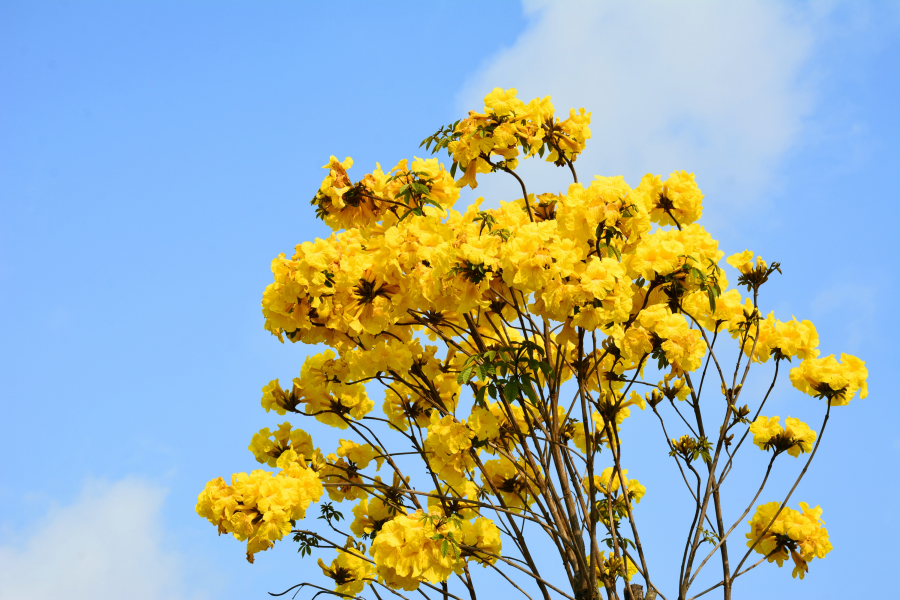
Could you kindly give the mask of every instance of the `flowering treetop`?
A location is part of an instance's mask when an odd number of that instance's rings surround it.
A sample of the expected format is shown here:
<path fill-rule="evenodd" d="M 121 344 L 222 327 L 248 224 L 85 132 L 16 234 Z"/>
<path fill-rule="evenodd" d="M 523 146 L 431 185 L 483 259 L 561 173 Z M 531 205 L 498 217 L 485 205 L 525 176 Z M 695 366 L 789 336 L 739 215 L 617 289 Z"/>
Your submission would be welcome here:
<path fill-rule="evenodd" d="M 720 265 L 725 253 L 700 224 L 703 196 L 690 172 L 646 176 L 633 189 L 619 176 L 579 182 L 575 164 L 590 136 L 590 112 L 572 110 L 559 120 L 549 97 L 522 102 L 513 90 L 497 89 L 486 96 L 484 109 L 439 130 L 422 142 L 426 151 L 447 152 L 449 168 L 436 158 L 404 160 L 385 173 L 380 166 L 354 183 L 348 173 L 354 161 L 330 157 L 325 178 L 312 201 L 317 216 L 333 229 L 331 237 L 300 243 L 291 258 L 281 255 L 272 262 L 273 281 L 262 294 L 265 328 L 280 339 L 329 347 L 308 357 L 289 388 L 274 380 L 263 388 L 263 409 L 313 418 L 348 434 L 333 452 L 320 451 L 309 434 L 287 422 L 254 434 L 249 450 L 270 468 L 209 481 L 196 510 L 223 532 L 247 542 L 247 560 L 292 533 L 303 554 L 323 549 L 336 553 L 330 564 L 318 561 L 332 588 L 303 583 L 344 598 L 370 587 L 373 593 L 434 592 L 446 598 L 478 594 L 470 566 L 487 567 L 520 592 L 579 599 L 638 597 L 640 576 L 651 595 L 686 599 L 700 569 L 717 553 L 723 565 L 720 586 L 727 597 L 752 552 L 780 565 L 790 558 L 799 577 L 832 548 L 818 508 L 786 506 L 797 484 L 784 499 L 759 505 L 749 523 L 747 550 L 735 567 L 729 558 L 729 535 L 755 506 L 778 456 L 806 457 L 802 477 L 819 446 L 831 409 L 867 395 L 865 363 L 852 356 L 818 358 L 818 335 L 812 323 L 762 314 L 759 290 L 780 267 L 746 251 L 726 259 L 741 275 L 732 289 Z M 686 538 L 678 581 L 673 586 L 654 580 L 640 538 L 636 508 L 647 490 L 623 468 L 622 422 L 647 406 L 659 420 L 664 459 L 680 470 L 696 511 L 685 516 Z M 739 405 L 751 367 L 774 364 L 770 393 L 782 364 L 796 360 L 789 379 L 799 391 L 825 401 L 823 425 L 815 429 L 795 418 L 762 415 L 769 394 Z M 720 495 L 746 437 L 771 458 L 759 489 L 737 520 L 723 512 Z M 477 187 L 479 178 L 498 171 L 516 178 L 522 198 L 482 211 L 481 198 L 461 212 L 453 209 L 463 186 Z M 565 193 L 530 193 L 517 171 L 518 161 L 537 157 L 569 170 L 574 180 Z M 319 506 L 326 531 L 298 527 L 310 505 L 327 493 L 329 501 Z M 562 579 L 551 581 L 546 568 L 547 547 L 558 557 Z M 733 342 L 737 363 L 729 370 L 715 344 Z M 332 503 L 353 502 L 349 533 L 340 528 L 344 516 Z"/>

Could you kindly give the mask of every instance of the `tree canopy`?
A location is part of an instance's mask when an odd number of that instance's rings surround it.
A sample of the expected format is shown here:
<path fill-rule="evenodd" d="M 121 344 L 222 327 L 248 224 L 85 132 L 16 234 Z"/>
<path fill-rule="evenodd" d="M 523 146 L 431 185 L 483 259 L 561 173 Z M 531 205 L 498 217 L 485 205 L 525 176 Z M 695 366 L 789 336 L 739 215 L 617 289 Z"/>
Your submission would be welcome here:
<path fill-rule="evenodd" d="M 347 433 L 333 451 L 318 449 L 310 434 L 289 422 L 253 434 L 249 449 L 266 468 L 209 481 L 195 509 L 222 532 L 246 542 L 247 560 L 291 536 L 303 556 L 326 550 L 333 559 L 317 563 L 332 585 L 297 584 L 340 597 L 422 594 L 476 600 L 480 588 L 473 567 L 488 569 L 523 597 L 586 599 L 659 597 L 685 600 L 719 588 L 727 599 L 740 576 L 764 562 L 793 565 L 793 576 L 801 578 L 832 549 L 819 506 L 789 505 L 817 450 L 833 408 L 867 396 L 865 362 L 850 355 L 819 357 L 817 329 L 807 320 L 779 320 L 761 307 L 761 291 L 781 266 L 745 250 L 726 259 L 740 275 L 730 288 L 718 243 L 700 224 L 703 196 L 692 173 L 677 171 L 665 178 L 648 173 L 633 189 L 620 177 L 597 176 L 586 185 L 579 181 L 575 163 L 590 138 L 590 114 L 580 108 L 559 119 L 549 96 L 525 102 L 499 87 L 486 96 L 483 110 L 441 128 L 422 142 L 423 150 L 448 157 L 403 160 L 387 173 L 380 166 L 354 183 L 347 173 L 354 161 L 332 157 L 312 203 L 316 216 L 334 230 L 328 238 L 302 242 L 289 259 L 283 254 L 272 261 L 274 280 L 263 293 L 264 327 L 280 340 L 329 347 L 308 357 L 289 386 L 273 380 L 263 388 L 262 409 L 318 421 Z M 659 423 L 660 467 L 677 470 L 695 509 L 668 518 L 687 535 L 669 559 L 680 562 L 678 581 L 657 581 L 641 541 L 640 502 L 648 491 L 626 467 L 630 442 L 621 430 L 626 419 L 654 419 Z M 740 449 L 768 453 L 768 468 L 742 514 L 727 515 L 721 500 Z M 821 402 L 822 421 L 813 425 L 763 412 L 785 363 L 794 389 Z M 482 197 L 461 212 L 453 210 L 461 189 L 492 173 L 516 178 L 522 197 L 482 210 Z M 571 172 L 572 181 L 565 193 L 530 193 L 517 169 L 520 160 L 537 157 Z M 785 496 L 764 496 L 776 460 L 803 460 L 797 481 Z M 705 591 L 693 588 L 698 573 L 716 556 L 721 581 Z M 748 398 L 750 370 L 765 381 L 763 394 Z M 312 504 L 319 503 L 318 526 L 300 524 Z"/>

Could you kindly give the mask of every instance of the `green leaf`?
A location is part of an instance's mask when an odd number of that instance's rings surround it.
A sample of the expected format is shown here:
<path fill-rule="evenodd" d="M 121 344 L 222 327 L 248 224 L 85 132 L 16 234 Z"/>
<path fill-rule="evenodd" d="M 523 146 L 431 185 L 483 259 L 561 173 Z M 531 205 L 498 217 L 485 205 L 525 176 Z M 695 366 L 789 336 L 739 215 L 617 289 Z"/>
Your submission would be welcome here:
<path fill-rule="evenodd" d="M 547 363 L 542 361 L 538 363 L 540 368 L 544 375 L 548 378 L 553 378 L 553 368 Z"/>
<path fill-rule="evenodd" d="M 523 385 L 519 387 L 525 392 L 525 393 L 531 401 L 533 405 L 538 405 L 538 398 L 533 388 L 529 385 Z"/>
<path fill-rule="evenodd" d="M 475 398 L 476 404 L 483 407 L 485 402 L 484 397 L 487 390 L 487 386 L 483 386 L 477 390 Z"/>
<path fill-rule="evenodd" d="M 518 394 L 518 386 L 517 381 L 511 380 L 506 383 L 503 389 L 503 393 L 504 397 L 510 405 L 514 401 Z"/>
<path fill-rule="evenodd" d="M 463 384 L 468 382 L 471 376 L 474 367 L 470 365 L 462 370 L 458 375 L 457 382 Z"/>
<path fill-rule="evenodd" d="M 543 348 L 537 344 L 529 341 L 525 345 L 529 350 L 533 350 L 543 357 L 546 354 Z"/>
<path fill-rule="evenodd" d="M 411 214 L 415 214 L 417 210 L 413 209 L 409 209 L 411 210 L 408 210 L 402 215 L 398 221 L 398 223 L 403 221 L 405 218 Z"/>

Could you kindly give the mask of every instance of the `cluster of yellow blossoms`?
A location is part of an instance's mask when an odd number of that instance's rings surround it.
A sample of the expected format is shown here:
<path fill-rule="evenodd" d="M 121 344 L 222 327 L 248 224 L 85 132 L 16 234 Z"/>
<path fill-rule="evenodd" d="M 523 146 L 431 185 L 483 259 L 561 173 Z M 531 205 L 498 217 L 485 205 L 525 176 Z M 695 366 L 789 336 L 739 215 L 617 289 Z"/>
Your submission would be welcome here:
<path fill-rule="evenodd" d="M 316 472 L 303 466 L 302 461 L 294 450 L 287 450 L 277 459 L 277 465 L 281 470 L 277 475 L 261 470 L 233 475 L 230 486 L 221 477 L 209 482 L 199 497 L 196 509 L 198 514 L 217 526 L 219 533 L 230 533 L 240 541 L 247 541 L 247 559 L 252 563 L 254 553 L 271 548 L 275 542 L 290 532 L 295 521 L 304 518 L 306 510 L 312 502 L 318 501 L 323 493 L 323 487 Z"/>
<path fill-rule="evenodd" d="M 339 549 L 337 557 L 327 567 L 322 559 L 318 559 L 318 564 L 322 570 L 324 575 L 335 581 L 335 593 L 353 596 L 362 592 L 367 582 L 375 581 L 373 564 L 361 552 L 353 548 L 353 538 L 348 538 L 347 543 L 348 549 Z"/>
<path fill-rule="evenodd" d="M 841 362 L 837 361 L 833 355 L 820 359 L 805 360 L 797 367 L 791 370 L 790 377 L 792 383 L 797 389 L 815 397 L 823 397 L 829 399 L 832 405 L 839 406 L 847 405 L 858 390 L 861 398 L 865 398 L 868 394 L 866 379 L 868 374 L 863 361 L 853 356 L 841 353 Z"/>
<path fill-rule="evenodd" d="M 595 567 L 595 571 L 599 580 L 602 582 L 614 583 L 617 577 L 622 577 L 627 581 L 631 580 L 639 571 L 637 566 L 633 561 L 628 558 L 623 559 L 614 557 L 612 552 L 601 551 L 599 554 L 600 559 Z"/>
<path fill-rule="evenodd" d="M 478 176 L 498 170 L 514 174 L 519 160 L 537 155 L 570 170 L 590 137 L 590 113 L 572 108 L 566 120 L 556 119 L 549 97 L 522 102 L 513 90 L 497 89 L 485 98 L 485 107 L 426 139 L 453 159 L 449 170 L 436 158 L 403 160 L 387 173 L 378 166 L 354 184 L 348 173 L 354 161 L 329 158 L 326 176 L 312 201 L 317 215 L 334 231 L 328 238 L 299 243 L 290 259 L 283 254 L 271 262 L 274 279 L 262 296 L 265 328 L 280 339 L 330 347 L 307 358 L 288 391 L 275 379 L 263 388 L 261 403 L 266 412 L 301 414 L 354 434 L 365 443 L 342 439 L 334 453 L 323 454 L 307 433 L 286 423 L 254 434 L 249 448 L 256 460 L 279 472 L 255 471 L 209 482 L 199 498 L 196 511 L 223 532 L 247 542 L 247 559 L 292 532 L 312 547 L 338 550 L 332 563 L 318 562 L 338 594 L 353 596 L 374 583 L 396 590 L 415 590 L 467 572 L 469 562 L 493 566 L 502 552 L 500 528 L 480 513 L 492 506 L 498 515 L 540 516 L 534 507 L 560 477 L 570 478 L 579 501 L 591 495 L 605 527 L 614 531 L 647 491 L 622 468 L 551 473 L 550 456 L 562 446 L 565 460 L 619 450 L 619 428 L 634 408 L 656 407 L 663 400 L 699 403 L 689 374 L 703 366 L 716 336 L 732 337 L 751 364 L 798 359 L 789 376 L 795 388 L 838 407 L 867 394 L 864 362 L 852 356 L 818 358 L 818 333 L 811 322 L 761 316 L 756 293 L 778 267 L 747 251 L 727 258 L 750 295 L 729 288 L 718 243 L 700 224 L 703 196 L 691 172 L 677 171 L 664 178 L 649 173 L 633 188 L 620 177 L 596 177 L 586 185 L 575 180 L 564 193 L 527 193 L 522 182 L 522 198 L 483 210 L 481 198 L 462 212 L 453 209 L 463 186 L 477 187 Z M 750 546 L 780 565 L 790 553 L 802 578 L 812 557 L 823 557 L 831 548 L 817 509 L 781 510 L 777 502 L 760 506 L 751 523 Z M 751 423 L 740 413 L 729 428 L 744 422 L 758 447 L 795 456 L 813 451 L 818 434 L 799 419 L 759 416 Z M 351 535 L 343 544 L 295 526 L 326 491 L 331 502 L 353 501 Z M 640 571 L 631 556 L 594 550 L 596 577 L 610 590 L 617 576 L 629 580 Z M 429 492 L 417 491 L 415 480 L 401 472 L 404 452 L 392 452 L 372 431 L 379 424 L 419 456 Z M 670 441 L 672 456 L 710 461 L 708 440 L 687 435 Z M 650 362 L 666 375 L 645 398 L 631 389 Z M 575 379 L 582 404 L 559 401 L 560 385 Z M 532 453 L 526 443 L 553 438 L 554 449 Z M 381 413 L 370 396 L 376 383 L 385 387 Z M 329 504 L 321 507 L 329 525 L 336 514 Z M 390 486 L 375 474 L 388 464 Z M 721 383 L 729 403 L 737 395 Z"/>
<path fill-rule="evenodd" d="M 753 437 L 753 443 L 764 450 L 774 449 L 779 452 L 786 451 L 790 456 L 797 457 L 801 452 L 806 453 L 811 452 L 817 435 L 807 424 L 795 418 L 788 417 L 785 422 L 785 428 L 780 425 L 778 416 L 772 417 L 759 416 L 748 428 Z"/>
<path fill-rule="evenodd" d="M 470 557 L 477 562 L 494 563 L 501 552 L 500 530 L 489 520 L 482 517 L 471 522 L 445 518 L 435 513 L 424 514 L 421 510 L 411 514 L 398 516 L 384 525 L 372 544 L 371 553 L 374 558 L 378 575 L 391 587 L 412 591 L 418 588 L 420 580 L 435 583 L 446 580 L 452 573 L 461 573 L 465 563 L 464 558 Z"/>
<path fill-rule="evenodd" d="M 800 502 L 800 511 L 785 507 L 779 511 L 780 506 L 778 502 L 771 502 L 758 507 L 757 512 L 748 523 L 752 529 L 745 535 L 748 539 L 747 546 L 766 557 L 769 562 L 777 562 L 780 567 L 790 557 L 795 565 L 791 575 L 803 579 L 808 570 L 808 563 L 814 558 L 823 558 L 832 548 L 824 523 L 821 519 L 822 509 L 818 507 L 811 509 L 806 503 Z"/>
<path fill-rule="evenodd" d="M 591 135 L 589 126 L 591 115 L 583 110 L 571 109 L 569 119 L 560 120 L 554 119 L 554 108 L 549 96 L 542 99 L 536 98 L 527 104 L 516 97 L 516 91 L 497 88 L 485 97 L 485 106 L 483 112 L 470 111 L 468 117 L 454 124 L 446 146 L 455 166 L 459 165 L 465 173 L 456 185 L 477 187 L 476 174 L 490 173 L 499 167 L 505 170 L 515 170 L 521 152 L 526 158 L 549 151 L 546 161 L 561 164 L 575 161 Z"/>
<path fill-rule="evenodd" d="M 646 488 L 634 479 L 630 479 L 626 477 L 628 469 L 622 469 L 621 473 L 622 478 L 615 474 L 613 467 L 608 467 L 603 470 L 601 474 L 594 476 L 594 485 L 603 495 L 615 498 L 620 495 L 620 490 L 624 489 L 627 494 L 635 503 L 639 503 L 641 499 L 646 494 Z M 583 484 L 586 490 L 589 485 L 588 479 L 584 479 Z M 622 486 L 622 479 L 625 483 L 624 488 Z"/>
<path fill-rule="evenodd" d="M 494 563 L 501 552 L 500 531 L 489 519 L 478 518 L 471 522 L 457 519 L 445 519 L 436 512 L 424 513 L 420 511 L 385 519 L 373 541 L 370 552 L 374 562 L 355 549 L 355 542 L 351 537 L 347 541 L 348 550 L 340 550 L 337 558 L 327 567 L 320 558 L 318 563 L 326 576 L 335 580 L 335 592 L 353 595 L 360 593 L 366 583 L 377 580 L 394 589 L 416 590 L 422 581 L 433 583 L 444 581 L 453 573 L 462 573 L 467 557 L 479 563 Z"/>

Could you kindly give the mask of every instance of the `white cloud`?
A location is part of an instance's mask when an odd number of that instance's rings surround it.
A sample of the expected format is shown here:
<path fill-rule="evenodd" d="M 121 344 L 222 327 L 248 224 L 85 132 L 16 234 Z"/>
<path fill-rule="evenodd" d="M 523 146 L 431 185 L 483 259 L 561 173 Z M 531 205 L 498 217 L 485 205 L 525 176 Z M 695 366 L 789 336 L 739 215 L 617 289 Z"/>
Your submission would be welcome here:
<path fill-rule="evenodd" d="M 772 182 L 778 162 L 797 140 L 804 116 L 812 109 L 811 96 L 800 75 L 814 48 L 814 25 L 827 9 L 791 7 L 769 2 L 593 2 L 526 0 L 524 6 L 533 23 L 512 46 L 491 59 L 466 85 L 460 96 L 461 108 L 482 108 L 481 98 L 494 87 L 516 87 L 523 100 L 551 94 L 559 116 L 567 114 L 569 107 L 583 107 L 592 112 L 592 139 L 578 164 L 581 180 L 588 180 L 595 174 L 623 174 L 633 186 L 647 171 L 665 175 L 678 168 L 696 172 L 701 188 L 714 191 L 733 205 L 745 204 Z M 556 191 L 568 186 L 565 170 L 547 176 L 548 165 L 522 164 L 523 171 L 543 188 L 533 191 Z M 513 182 L 493 177 L 477 193 L 509 199 L 517 192 Z"/>
<path fill-rule="evenodd" d="M 76 503 L 69 506 L 51 509 L 20 546 L 0 546 L 0 600 L 56 600 L 103 599 L 155 600 L 184 598 L 179 559 L 163 547 L 160 512 L 165 494 L 163 490 L 136 480 L 126 480 L 112 484 L 89 483 Z"/>

